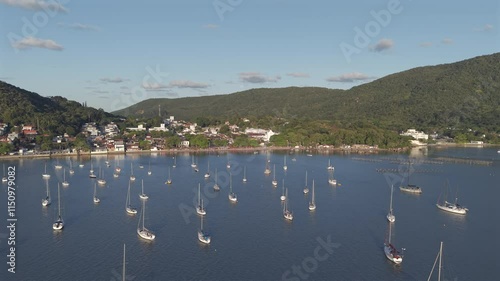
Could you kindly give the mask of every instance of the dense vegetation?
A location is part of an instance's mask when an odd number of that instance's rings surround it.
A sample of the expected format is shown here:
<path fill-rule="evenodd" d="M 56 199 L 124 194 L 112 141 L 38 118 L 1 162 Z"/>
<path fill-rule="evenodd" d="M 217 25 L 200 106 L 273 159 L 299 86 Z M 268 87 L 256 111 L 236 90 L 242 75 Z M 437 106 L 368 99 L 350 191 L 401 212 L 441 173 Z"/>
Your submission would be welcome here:
<path fill-rule="evenodd" d="M 104 112 L 104 110 L 87 107 L 77 102 L 59 96 L 51 97 L 43 97 L 35 93 L 24 90 L 4 82 L 0 80 L 0 122 L 9 123 L 11 127 L 23 124 L 29 124 L 35 126 L 39 125 L 38 129 L 42 134 L 55 135 L 61 135 L 65 133 L 74 136 L 79 132 L 83 124 L 90 121 L 99 123 L 117 118 L 111 114 Z"/>
<path fill-rule="evenodd" d="M 414 128 L 430 132 L 435 131 L 442 133 L 448 128 L 457 129 L 465 129 L 470 128 L 474 131 L 500 132 L 500 66 L 500 52 L 450 64 L 422 67 L 390 75 L 348 90 L 340 90 L 312 87 L 301 88 L 297 87 L 265 89 L 254 89 L 227 95 L 196 97 L 173 99 L 150 99 L 116 112 L 117 115 L 150 117 L 156 115 L 160 103 L 164 114 L 173 115 L 177 118 L 194 121 L 199 116 L 222 120 L 226 118 L 240 117 L 257 118 L 270 117 L 291 119 L 306 118 L 313 120 L 324 120 L 335 123 L 342 128 L 352 128 L 359 122 L 368 123 L 372 126 L 393 131 L 399 131 L 409 128 Z"/>

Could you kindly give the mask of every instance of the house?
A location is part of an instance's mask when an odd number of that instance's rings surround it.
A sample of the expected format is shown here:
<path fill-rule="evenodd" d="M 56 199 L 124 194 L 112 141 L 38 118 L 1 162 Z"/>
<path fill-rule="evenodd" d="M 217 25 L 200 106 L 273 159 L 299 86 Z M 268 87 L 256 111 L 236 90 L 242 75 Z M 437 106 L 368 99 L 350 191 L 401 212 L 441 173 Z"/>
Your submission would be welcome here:
<path fill-rule="evenodd" d="M 400 134 L 400 135 L 405 136 L 410 136 L 417 140 L 422 139 L 428 140 L 429 136 L 430 135 L 426 134 L 422 131 L 417 131 L 414 129 L 408 129 L 407 131 Z"/>
<path fill-rule="evenodd" d="M 132 131 L 145 131 L 146 129 L 146 127 L 144 127 L 144 124 L 140 124 L 136 127 L 131 127 L 127 128 L 127 130 Z"/>
<path fill-rule="evenodd" d="M 149 131 L 157 131 L 168 132 L 169 130 L 166 126 L 165 122 L 164 124 L 163 122 L 161 125 L 160 123 L 160 127 L 154 127 L 149 129 Z"/>
<path fill-rule="evenodd" d="M 245 130 L 245 134 L 252 138 L 266 142 L 270 142 L 269 141 L 272 136 L 278 134 L 270 130 L 261 129 L 255 128 L 248 128 Z"/>
<path fill-rule="evenodd" d="M 190 146 L 190 142 L 188 140 L 185 140 L 181 141 L 181 147 L 185 147 L 188 148 Z"/>
<path fill-rule="evenodd" d="M 114 150 L 117 151 L 125 151 L 125 146 L 123 140 L 118 140 L 114 142 Z"/>

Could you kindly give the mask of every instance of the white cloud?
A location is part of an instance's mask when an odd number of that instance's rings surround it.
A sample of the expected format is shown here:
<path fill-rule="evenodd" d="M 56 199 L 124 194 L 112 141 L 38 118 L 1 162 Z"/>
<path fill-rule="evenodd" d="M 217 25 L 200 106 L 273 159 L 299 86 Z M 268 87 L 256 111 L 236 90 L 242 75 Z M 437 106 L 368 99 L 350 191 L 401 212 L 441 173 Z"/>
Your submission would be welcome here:
<path fill-rule="evenodd" d="M 385 50 L 391 49 L 394 45 L 394 43 L 392 39 L 388 39 L 384 38 L 382 39 L 380 39 L 375 45 L 371 47 L 371 50 L 375 52 L 381 52 Z"/>
<path fill-rule="evenodd" d="M 202 26 L 203 28 L 208 29 L 215 29 L 219 27 L 219 25 L 215 24 L 206 24 Z"/>
<path fill-rule="evenodd" d="M 16 49 L 29 49 L 33 47 L 60 51 L 64 49 L 61 45 L 57 44 L 55 41 L 48 39 L 43 39 L 32 37 L 26 37 L 19 40 L 17 41 L 12 43 L 12 47 Z"/>
<path fill-rule="evenodd" d="M 449 38 L 444 38 L 441 42 L 443 43 L 441 44 L 446 44 L 448 45 L 453 44 L 453 40 Z"/>
<path fill-rule="evenodd" d="M 66 23 L 59 22 L 58 25 L 59 26 L 72 29 L 79 30 L 87 30 L 96 31 L 100 31 L 100 29 L 99 27 L 85 24 L 77 23 L 70 24 Z"/>
<path fill-rule="evenodd" d="M 431 42 L 423 42 L 418 45 L 421 47 L 430 47 L 434 44 Z"/>
<path fill-rule="evenodd" d="M 335 82 L 348 83 L 365 81 L 374 79 L 376 77 L 369 76 L 365 74 L 357 72 L 351 72 L 353 73 L 348 73 L 337 76 L 330 77 L 326 79 L 329 82 Z"/>
<path fill-rule="evenodd" d="M 278 75 L 273 77 L 271 76 L 266 76 L 258 72 L 243 72 L 238 74 L 241 81 L 252 83 L 264 83 L 271 82 L 275 83 L 279 81 L 282 77 Z"/>
<path fill-rule="evenodd" d="M 1 3 L 14 7 L 18 7 L 24 9 L 36 11 L 40 11 L 43 10 L 52 12 L 54 11 L 67 13 L 69 10 L 57 1 L 53 0 L 46 1 L 40 0 L 0 0 L 0 4 Z"/>
<path fill-rule="evenodd" d="M 287 76 L 289 76 L 297 78 L 309 78 L 310 76 L 309 74 L 305 73 L 296 72 L 294 73 L 287 73 Z"/>
<path fill-rule="evenodd" d="M 154 82 L 152 83 L 145 82 L 142 86 L 144 89 L 153 91 L 162 90 L 168 88 L 170 86 L 159 83 Z"/>
<path fill-rule="evenodd" d="M 494 26 L 491 24 L 485 24 L 483 27 L 475 29 L 475 31 L 482 32 L 486 32 L 490 31 L 494 29 Z"/>
<path fill-rule="evenodd" d="M 188 80 L 174 80 L 169 83 L 169 87 L 182 88 L 191 88 L 198 89 L 207 88 L 211 85 L 208 84 L 190 81 Z"/>
<path fill-rule="evenodd" d="M 121 83 L 125 81 L 127 81 L 127 79 L 123 79 L 119 77 L 115 77 L 117 78 L 100 78 L 101 83 L 102 82 L 109 83 Z"/>

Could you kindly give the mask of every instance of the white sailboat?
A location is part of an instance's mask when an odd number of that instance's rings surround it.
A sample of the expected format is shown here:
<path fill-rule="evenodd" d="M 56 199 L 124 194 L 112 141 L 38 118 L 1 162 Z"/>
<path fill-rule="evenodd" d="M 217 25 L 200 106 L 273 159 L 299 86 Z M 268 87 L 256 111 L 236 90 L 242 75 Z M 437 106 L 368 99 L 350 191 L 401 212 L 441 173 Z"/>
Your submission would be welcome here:
<path fill-rule="evenodd" d="M 203 243 L 206 244 L 210 244 L 211 240 L 211 236 L 206 232 L 204 231 L 203 226 L 203 215 L 200 219 L 200 230 L 198 230 L 198 240 Z"/>
<path fill-rule="evenodd" d="M 8 179 L 6 176 L 5 164 L 3 164 L 3 172 L 2 183 L 5 183 L 9 180 Z"/>
<path fill-rule="evenodd" d="M 136 179 L 136 178 L 133 174 L 133 163 L 131 163 L 131 170 L 130 181 L 135 181 Z"/>
<path fill-rule="evenodd" d="M 386 217 L 388 221 L 392 223 L 395 222 L 395 215 L 393 213 L 393 205 L 392 207 L 393 199 L 393 186 L 392 184 L 391 188 L 390 205 L 389 212 Z"/>
<path fill-rule="evenodd" d="M 96 189 L 97 185 L 95 183 L 94 185 L 94 189 L 93 202 L 96 203 L 100 203 L 100 200 L 97 196 L 97 187 Z"/>
<path fill-rule="evenodd" d="M 266 166 L 264 172 L 265 175 L 269 175 L 271 172 L 269 165 L 269 160 L 266 161 Z"/>
<path fill-rule="evenodd" d="M 200 215 L 206 215 L 206 211 L 203 206 L 203 200 L 201 198 L 201 186 L 199 183 L 198 190 L 198 205 L 196 209 L 197 213 Z"/>
<path fill-rule="evenodd" d="M 244 166 L 244 171 L 243 180 L 242 180 L 244 183 L 247 182 L 246 173 L 246 166 Z"/>
<path fill-rule="evenodd" d="M 440 249 L 437 255 L 431 271 L 427 280 L 428 281 L 430 281 L 434 270 L 437 262 L 439 258 L 438 276 L 437 280 L 440 281 L 441 281 L 441 277 L 442 273 L 441 274 L 442 268 L 442 258 L 443 242 L 441 242 L 440 245 Z"/>
<path fill-rule="evenodd" d="M 69 182 L 67 180 L 66 182 L 65 173 L 65 168 L 63 171 L 63 180 L 62 185 L 63 187 L 67 187 L 69 186 Z"/>
<path fill-rule="evenodd" d="M 196 165 L 194 158 L 194 154 L 192 157 L 192 162 L 191 166 L 192 168 L 196 168 L 197 167 L 197 163 Z"/>
<path fill-rule="evenodd" d="M 64 226 L 64 222 L 62 218 L 61 212 L 60 197 L 60 187 L 58 183 L 58 216 L 57 220 L 53 223 L 53 229 L 56 230 L 62 230 Z"/>
<path fill-rule="evenodd" d="M 48 182 L 48 180 L 46 180 L 46 196 L 42 201 L 42 206 L 46 207 L 47 206 L 51 204 L 50 192 Z"/>
<path fill-rule="evenodd" d="M 79 165 L 79 168 L 83 168 L 84 166 L 83 162 L 82 164 L 81 162 Z"/>
<path fill-rule="evenodd" d="M 286 172 L 288 168 L 286 162 L 286 154 L 284 157 L 284 164 L 283 168 Z"/>
<path fill-rule="evenodd" d="M 152 175 L 151 166 L 150 161 L 149 159 L 148 170 L 147 174 L 149 175 Z"/>
<path fill-rule="evenodd" d="M 307 183 L 308 182 L 307 179 L 307 172 L 306 170 L 305 182 L 305 186 L 303 190 L 303 193 L 306 194 L 310 191 L 309 190 Z"/>
<path fill-rule="evenodd" d="M 47 179 L 48 179 L 52 176 L 51 175 L 47 173 L 47 163 L 45 163 L 45 167 L 44 172 L 42 175 L 42 178 Z"/>
<path fill-rule="evenodd" d="M 171 173 L 170 167 L 168 167 L 168 178 L 166 182 L 164 183 L 167 184 L 172 184 Z"/>
<path fill-rule="evenodd" d="M 437 207 L 442 210 L 445 211 L 455 214 L 465 215 L 469 209 L 465 207 L 458 204 L 458 196 L 456 196 L 455 201 L 455 203 L 448 202 L 446 199 L 446 195 L 445 193 L 444 200 L 441 204 L 440 202 L 440 198 L 438 198 L 438 202 L 436 204 Z"/>
<path fill-rule="evenodd" d="M 129 214 L 136 214 L 137 212 L 137 210 L 131 206 L 131 199 L 130 192 L 131 182 L 129 181 L 128 189 L 127 193 L 126 206 L 126 212 Z"/>
<path fill-rule="evenodd" d="M 333 170 L 330 170 L 329 173 L 329 177 L 328 181 L 330 185 L 337 185 L 337 181 L 338 180 L 334 179 L 333 174 Z"/>
<path fill-rule="evenodd" d="M 143 200 L 142 203 L 142 208 L 141 217 L 138 224 L 137 232 L 140 237 L 146 240 L 150 240 L 150 241 L 155 239 L 155 234 L 151 231 L 145 227 L 145 223 L 146 200 Z"/>
<path fill-rule="evenodd" d="M 213 187 L 214 191 L 220 191 L 220 187 L 217 183 L 218 176 L 217 171 L 217 167 L 215 170 L 215 182 Z"/>
<path fill-rule="evenodd" d="M 210 178 L 210 162 L 208 161 L 207 167 L 207 171 L 204 176 L 205 180 L 206 179 Z"/>
<path fill-rule="evenodd" d="M 411 161 L 409 161 L 408 176 L 408 184 L 405 186 L 401 185 L 400 188 L 401 191 L 414 194 L 420 194 L 422 193 L 422 189 L 418 186 L 413 184 L 410 184 L 410 181 Z"/>
<path fill-rule="evenodd" d="M 144 192 L 144 187 L 143 180 L 141 180 L 142 186 L 142 192 L 139 196 L 140 198 L 144 200 L 148 199 L 148 197 Z"/>
<path fill-rule="evenodd" d="M 276 179 L 275 164 L 273 166 L 273 177 L 272 184 L 273 186 L 277 186 L 278 184 L 277 180 Z"/>
<path fill-rule="evenodd" d="M 314 179 L 312 182 L 312 195 L 311 202 L 309 204 L 309 209 L 310 211 L 314 211 L 316 209 L 315 200 L 315 190 Z"/>
<path fill-rule="evenodd" d="M 72 162 L 70 158 L 70 165 L 69 174 L 72 175 L 75 173 L 75 172 L 72 166 Z"/>
<path fill-rule="evenodd" d="M 392 223 L 389 223 L 389 233 L 388 238 L 384 244 L 384 252 L 386 257 L 391 261 L 397 264 L 401 263 L 403 259 L 403 257 L 400 253 L 391 242 L 392 234 Z"/>
<path fill-rule="evenodd" d="M 334 168 L 331 164 L 330 160 L 329 158 L 328 163 L 327 170 L 332 171 L 334 170 Z"/>
<path fill-rule="evenodd" d="M 104 185 L 106 184 L 106 180 L 104 178 L 104 170 L 103 172 L 102 168 L 100 168 L 99 171 L 100 176 L 98 180 L 97 181 L 98 184 L 100 185 Z"/>
<path fill-rule="evenodd" d="M 286 189 L 286 197 L 287 199 L 285 200 L 284 207 L 283 215 L 285 219 L 292 221 L 293 219 L 293 213 L 289 210 L 288 197 L 288 189 Z"/>
<path fill-rule="evenodd" d="M 54 169 L 62 169 L 63 167 L 59 162 L 58 158 L 57 160 L 56 158 L 56 163 L 54 167 L 56 168 Z"/>
<path fill-rule="evenodd" d="M 285 201 L 286 200 L 285 189 L 284 178 L 282 181 L 282 193 L 281 198 L 280 196 L 281 201 Z"/>
<path fill-rule="evenodd" d="M 237 202 L 237 198 L 236 194 L 232 191 L 232 174 L 230 174 L 230 191 L 228 195 L 229 200 L 232 202 Z"/>
<path fill-rule="evenodd" d="M 89 177 L 91 178 L 95 178 L 97 177 L 94 172 L 93 167 L 92 161 L 91 160 L 91 165 L 89 173 Z"/>
<path fill-rule="evenodd" d="M 176 168 L 176 156 L 172 157 L 174 158 L 174 162 L 172 166 L 174 168 Z"/>
<path fill-rule="evenodd" d="M 120 173 L 121 172 L 121 168 L 119 163 L 119 159 L 117 159 L 117 163 L 115 169 L 115 171 L 116 173 Z"/>

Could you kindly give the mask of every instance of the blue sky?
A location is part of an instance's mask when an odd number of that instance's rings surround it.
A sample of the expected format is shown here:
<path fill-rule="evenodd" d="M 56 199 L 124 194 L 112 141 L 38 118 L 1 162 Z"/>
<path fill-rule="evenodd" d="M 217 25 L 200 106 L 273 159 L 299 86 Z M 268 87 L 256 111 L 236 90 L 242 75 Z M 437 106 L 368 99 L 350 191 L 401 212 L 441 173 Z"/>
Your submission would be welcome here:
<path fill-rule="evenodd" d="M 128 106 L 147 98 L 165 97 L 170 98 L 222 94 L 262 87 L 312 86 L 346 89 L 397 72 L 420 66 L 448 63 L 500 51 L 500 5 L 497 0 L 453 1 L 370 0 L 365 1 L 235 0 L 185 0 L 181 1 L 159 0 L 145 1 L 7 0 L 0 0 L 0 79 L 17 86 L 47 96 L 59 95 L 110 111 Z"/>

